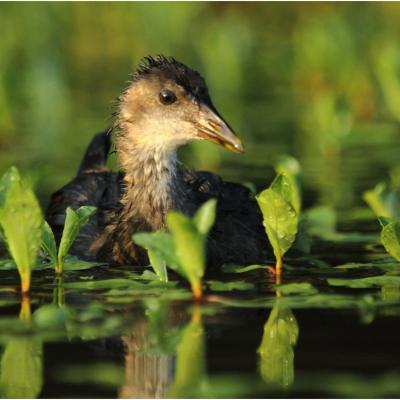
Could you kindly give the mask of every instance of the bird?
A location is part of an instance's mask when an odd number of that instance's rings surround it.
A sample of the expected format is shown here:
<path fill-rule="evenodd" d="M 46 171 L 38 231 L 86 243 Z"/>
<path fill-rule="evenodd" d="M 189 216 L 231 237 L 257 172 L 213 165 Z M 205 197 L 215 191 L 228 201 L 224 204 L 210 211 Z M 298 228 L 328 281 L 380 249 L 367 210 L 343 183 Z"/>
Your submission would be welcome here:
<path fill-rule="evenodd" d="M 192 217 L 202 204 L 212 198 L 217 200 L 216 220 L 207 240 L 207 263 L 214 268 L 226 263 L 249 264 L 266 262 L 271 255 L 271 248 L 265 233 L 262 215 L 251 191 L 239 183 L 227 182 L 213 172 L 189 170 L 177 159 L 177 149 L 191 141 L 206 140 L 236 153 L 243 153 L 243 146 L 239 138 L 213 105 L 205 80 L 197 71 L 171 57 L 159 55 L 144 57 L 117 101 L 115 120 L 112 127 L 94 136 L 87 149 L 74 179 L 52 195 L 46 211 L 46 219 L 59 243 L 62 234 L 67 208 L 76 209 L 82 205 L 97 206 L 97 211 L 80 232 L 71 249 L 71 254 L 84 258 L 98 260 L 118 265 L 148 265 L 147 252 L 133 242 L 132 235 L 137 232 L 152 232 L 166 229 L 166 215 L 171 209 Z M 107 169 L 106 163 L 113 141 L 120 169 L 117 173 Z"/>

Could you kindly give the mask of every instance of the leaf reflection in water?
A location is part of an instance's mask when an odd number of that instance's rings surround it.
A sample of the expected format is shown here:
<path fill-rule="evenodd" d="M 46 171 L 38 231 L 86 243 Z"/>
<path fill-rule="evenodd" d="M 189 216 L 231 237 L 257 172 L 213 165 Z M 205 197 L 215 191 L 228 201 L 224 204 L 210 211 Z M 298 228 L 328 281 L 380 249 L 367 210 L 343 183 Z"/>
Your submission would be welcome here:
<path fill-rule="evenodd" d="M 9 340 L 5 347 L 1 360 L 0 371 L 0 394 L 2 398 L 37 398 L 41 391 L 43 384 L 43 344 L 41 339 L 37 337 L 28 335 L 15 338 Z M 31 318 L 30 301 L 28 297 L 24 296 L 21 303 L 20 319 L 27 323 L 28 327 L 31 323 Z"/>
<path fill-rule="evenodd" d="M 258 349 L 259 359 L 259 370 L 262 380 L 266 383 L 282 389 L 286 389 L 290 387 L 294 380 L 294 347 L 298 338 L 299 330 L 297 322 L 291 310 L 285 306 L 281 305 L 279 298 L 272 309 L 268 319 L 264 326 L 264 331 L 261 343 Z"/>

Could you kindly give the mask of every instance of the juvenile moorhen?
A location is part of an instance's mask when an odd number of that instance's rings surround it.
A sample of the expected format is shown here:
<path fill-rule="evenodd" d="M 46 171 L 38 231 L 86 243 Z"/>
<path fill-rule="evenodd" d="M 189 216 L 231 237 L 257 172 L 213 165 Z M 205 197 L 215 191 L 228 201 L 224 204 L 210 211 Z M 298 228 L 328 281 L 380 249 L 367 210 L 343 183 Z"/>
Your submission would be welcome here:
<path fill-rule="evenodd" d="M 176 210 L 192 216 L 200 205 L 212 197 L 218 200 L 216 221 L 208 240 L 208 262 L 214 266 L 229 262 L 244 264 L 265 262 L 271 252 L 262 223 L 262 217 L 256 202 L 248 189 L 241 185 L 224 181 L 217 175 L 207 172 L 189 171 L 178 162 L 176 152 L 177 148 L 193 140 L 209 140 L 239 154 L 244 150 L 239 139 L 219 114 L 211 101 L 205 81 L 199 73 L 172 58 L 158 56 L 145 58 L 133 75 L 129 85 L 119 98 L 115 124 L 112 129 L 115 140 L 117 155 L 122 171 L 118 173 L 109 171 L 105 166 L 111 143 L 111 130 L 96 135 L 88 147 L 75 179 L 52 195 L 45 217 L 55 232 L 56 239 L 60 240 L 67 207 L 77 208 L 83 205 L 94 205 L 99 209 L 80 233 L 71 250 L 72 254 L 120 264 L 143 265 L 148 262 L 146 252 L 132 242 L 132 234 L 139 231 L 154 231 L 165 228 L 165 215 L 170 210 Z"/>

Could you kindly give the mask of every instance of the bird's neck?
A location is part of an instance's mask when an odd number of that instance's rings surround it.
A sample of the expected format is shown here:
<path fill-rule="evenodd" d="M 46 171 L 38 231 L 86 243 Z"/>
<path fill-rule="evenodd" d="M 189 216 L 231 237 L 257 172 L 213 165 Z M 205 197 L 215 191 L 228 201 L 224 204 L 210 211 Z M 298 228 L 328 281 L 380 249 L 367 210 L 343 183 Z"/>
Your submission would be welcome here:
<path fill-rule="evenodd" d="M 158 230 L 165 227 L 165 217 L 167 212 L 172 209 L 180 209 L 180 205 L 183 198 L 181 175 L 179 168 L 175 149 L 166 149 L 153 147 L 139 143 L 130 142 L 128 146 L 124 146 L 123 150 L 119 148 L 118 153 L 121 166 L 125 173 L 125 190 L 121 200 L 123 207 L 124 218 L 127 222 L 138 223 L 142 229 Z"/>

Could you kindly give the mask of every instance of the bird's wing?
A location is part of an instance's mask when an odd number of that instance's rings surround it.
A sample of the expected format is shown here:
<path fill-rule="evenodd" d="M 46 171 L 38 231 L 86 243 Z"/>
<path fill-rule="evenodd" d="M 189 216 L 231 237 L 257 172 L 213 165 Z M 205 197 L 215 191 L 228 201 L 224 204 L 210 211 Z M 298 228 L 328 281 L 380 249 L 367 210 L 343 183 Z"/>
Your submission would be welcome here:
<path fill-rule="evenodd" d="M 76 177 L 70 182 L 52 195 L 46 211 L 46 220 L 52 228 L 58 243 L 61 238 L 67 209 L 68 208 L 76 209 L 84 205 L 96 206 L 98 210 L 95 215 L 91 217 L 88 223 L 81 232 L 75 246 L 82 248 L 95 238 L 102 226 L 106 224 L 107 218 L 118 205 L 122 189 L 122 175 L 108 171 L 105 165 L 110 147 L 110 138 L 107 130 L 95 136 L 89 145 L 81 164 Z"/>
<path fill-rule="evenodd" d="M 208 172 L 198 171 L 185 171 L 184 180 L 190 189 L 191 197 L 197 208 L 204 202 L 211 198 L 217 198 L 217 217 L 209 239 L 209 246 L 210 260 L 214 265 L 234 261 L 238 263 L 260 263 L 265 261 L 272 252 L 262 224 L 262 216 L 258 206 L 250 190 L 242 185 L 235 183 L 223 181 L 219 176 Z"/>

